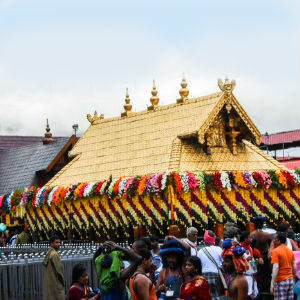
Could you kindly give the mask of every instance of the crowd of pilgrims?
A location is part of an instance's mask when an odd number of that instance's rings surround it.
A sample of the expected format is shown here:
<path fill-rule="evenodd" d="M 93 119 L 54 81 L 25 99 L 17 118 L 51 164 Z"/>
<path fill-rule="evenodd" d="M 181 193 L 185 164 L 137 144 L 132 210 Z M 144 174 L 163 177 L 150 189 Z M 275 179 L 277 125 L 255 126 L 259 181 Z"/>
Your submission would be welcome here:
<path fill-rule="evenodd" d="M 197 246 L 198 229 L 191 227 L 187 229 L 186 238 L 182 239 L 169 235 L 165 237 L 163 243 L 159 245 L 159 238 L 155 235 L 144 237 L 134 242 L 131 248 L 124 248 L 111 241 L 104 242 L 94 255 L 93 259 L 99 281 L 99 288 L 93 290 L 89 285 L 89 279 L 86 267 L 80 263 L 74 266 L 72 276 L 72 283 L 65 295 L 63 266 L 59 263 L 59 257 L 57 253 L 60 243 L 59 238 L 54 236 L 50 241 L 50 247 L 45 257 L 44 263 L 45 269 L 43 292 L 43 300 L 58 299 L 81 300 L 85 299 L 120 300 L 132 299 L 137 300 L 174 299 L 222 300 L 269 299 L 273 297 L 277 300 L 294 299 L 294 282 L 296 272 L 293 251 L 299 250 L 297 243 L 287 236 L 288 228 L 284 223 L 279 224 L 277 233 L 273 236 L 262 229 L 264 217 L 255 219 L 256 230 L 250 233 L 246 231 L 241 232 L 235 224 L 225 224 L 224 240 L 218 238 L 212 230 L 206 230 L 203 238 L 204 242 L 201 247 Z M 282 251 L 288 266 L 283 264 L 281 259 Z"/>

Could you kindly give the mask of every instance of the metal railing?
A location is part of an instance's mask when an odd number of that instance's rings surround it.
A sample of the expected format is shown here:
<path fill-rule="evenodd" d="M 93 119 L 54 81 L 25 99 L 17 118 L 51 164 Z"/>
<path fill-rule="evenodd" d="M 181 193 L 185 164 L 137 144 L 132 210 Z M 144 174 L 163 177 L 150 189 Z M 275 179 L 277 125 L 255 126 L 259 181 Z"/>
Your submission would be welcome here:
<path fill-rule="evenodd" d="M 42 299 L 43 273 L 43 267 L 42 263 L 49 244 L 30 244 L 13 247 L 0 248 L 0 300 L 38 300 Z M 72 276 L 72 270 L 76 263 L 81 263 L 86 266 L 89 276 L 89 284 L 93 287 L 98 287 L 98 282 L 97 277 L 92 259 L 95 252 L 99 245 L 99 244 L 90 243 L 86 244 L 65 244 L 61 245 L 59 252 L 64 268 L 66 287 L 66 294 L 71 284 Z"/>

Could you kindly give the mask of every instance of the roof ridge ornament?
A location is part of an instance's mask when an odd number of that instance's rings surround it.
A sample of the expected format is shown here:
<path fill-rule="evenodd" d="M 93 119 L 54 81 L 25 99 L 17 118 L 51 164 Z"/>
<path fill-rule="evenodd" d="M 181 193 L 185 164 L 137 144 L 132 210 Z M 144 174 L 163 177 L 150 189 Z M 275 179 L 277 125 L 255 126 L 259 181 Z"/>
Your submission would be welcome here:
<path fill-rule="evenodd" d="M 89 114 L 87 114 L 87 118 L 88 120 L 91 124 L 92 126 L 97 120 L 101 120 L 104 119 L 104 115 L 102 114 L 99 115 L 99 118 L 97 112 L 95 109 L 93 117 Z"/>
<path fill-rule="evenodd" d="M 223 79 L 218 79 L 218 85 L 222 92 L 223 91 L 227 97 L 230 97 L 236 85 L 236 81 L 235 80 L 229 81 L 228 77 L 225 77 L 225 79 L 224 84 L 222 80 Z"/>
<path fill-rule="evenodd" d="M 155 85 L 155 80 L 153 80 L 153 87 L 151 91 L 152 96 L 150 98 L 151 106 L 147 107 L 148 111 L 153 110 L 155 110 L 157 108 L 159 101 L 159 97 L 157 96 L 158 92 Z"/>
<path fill-rule="evenodd" d="M 126 88 L 126 93 L 125 102 L 124 107 L 123 105 L 125 111 L 121 113 L 121 117 L 130 116 L 128 115 L 132 114 L 131 109 L 132 111 L 132 105 L 130 103 L 130 98 L 128 92 L 128 88 Z"/>
<path fill-rule="evenodd" d="M 48 119 L 48 117 L 46 120 L 46 130 L 44 134 L 43 143 L 44 145 L 47 144 L 54 142 L 54 139 L 52 137 L 52 132 L 51 134 L 49 124 Z"/>
<path fill-rule="evenodd" d="M 181 83 L 181 90 L 180 88 L 179 93 L 181 97 L 182 98 L 177 99 L 177 103 L 179 104 L 180 103 L 184 103 L 188 100 L 189 90 L 187 88 L 187 84 L 186 79 L 184 73 L 183 76 Z"/>

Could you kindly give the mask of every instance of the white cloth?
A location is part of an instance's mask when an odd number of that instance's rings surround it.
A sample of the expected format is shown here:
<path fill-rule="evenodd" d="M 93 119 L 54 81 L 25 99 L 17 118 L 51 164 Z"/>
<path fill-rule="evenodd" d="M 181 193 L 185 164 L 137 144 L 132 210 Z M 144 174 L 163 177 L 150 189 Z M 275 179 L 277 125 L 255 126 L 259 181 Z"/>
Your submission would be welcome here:
<path fill-rule="evenodd" d="M 191 248 L 190 247 L 191 251 L 191 256 L 197 256 L 198 252 L 196 243 L 194 243 L 187 238 L 183 238 L 182 241 L 188 244 Z"/>
<path fill-rule="evenodd" d="M 255 280 L 253 275 L 246 275 L 245 277 L 247 281 L 248 285 L 248 296 L 251 296 L 252 299 L 255 299 L 258 295 L 258 291 L 259 293 L 258 289 L 256 280 Z"/>
<path fill-rule="evenodd" d="M 248 296 L 251 296 L 252 300 L 256 298 L 258 294 L 258 290 L 257 283 L 254 277 L 254 274 L 257 273 L 257 269 L 256 264 L 254 259 L 252 257 L 252 260 L 248 261 L 249 265 L 249 269 L 245 272 L 245 277 L 247 281 L 248 285 Z M 247 260 L 247 259 L 250 255 L 250 253 L 245 253 L 243 257 Z"/>
<path fill-rule="evenodd" d="M 205 253 L 203 250 L 203 248 L 201 248 L 198 252 L 198 256 L 201 261 L 202 267 L 202 273 L 218 273 L 218 270 L 214 263 L 213 263 Z M 213 246 L 209 246 L 205 247 L 206 249 L 209 253 L 214 259 L 216 263 L 220 268 L 222 265 L 223 260 L 221 256 L 222 250 L 220 247 L 212 245 Z"/>
<path fill-rule="evenodd" d="M 287 248 L 291 249 L 292 251 L 293 249 L 291 242 L 289 238 L 286 239 L 286 244 Z"/>

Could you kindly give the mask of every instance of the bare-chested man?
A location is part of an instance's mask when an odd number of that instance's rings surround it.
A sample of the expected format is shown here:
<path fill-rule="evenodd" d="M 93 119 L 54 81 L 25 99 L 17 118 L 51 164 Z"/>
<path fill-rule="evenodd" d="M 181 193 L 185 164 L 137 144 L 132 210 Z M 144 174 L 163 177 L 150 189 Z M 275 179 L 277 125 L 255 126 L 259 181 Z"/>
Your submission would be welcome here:
<path fill-rule="evenodd" d="M 228 286 L 228 300 L 247 300 L 248 294 L 248 284 L 244 274 L 248 267 L 248 262 L 242 257 L 245 252 L 244 248 L 237 246 L 236 248 L 224 249 L 222 253 L 223 260 L 223 265 L 226 271 L 230 276 L 230 280 Z"/>
<path fill-rule="evenodd" d="M 262 216 L 257 216 L 252 219 L 255 225 L 255 230 L 251 234 L 252 239 L 255 240 L 255 246 L 261 253 L 263 261 L 263 264 L 258 267 L 257 280 L 258 289 L 260 294 L 260 299 L 269 299 L 268 292 L 269 294 L 270 288 L 271 276 L 272 268 L 270 260 L 268 253 L 271 241 L 271 235 L 267 232 L 263 231 L 263 224 L 267 221 L 266 217 Z"/>
<path fill-rule="evenodd" d="M 146 273 L 149 273 L 151 269 L 152 263 L 152 257 L 151 252 L 147 249 L 140 249 L 139 254 L 142 258 L 142 263 L 138 266 L 136 271 L 131 278 L 129 282 L 129 286 L 132 297 L 133 300 L 158 300 L 155 292 L 155 286 Z"/>

